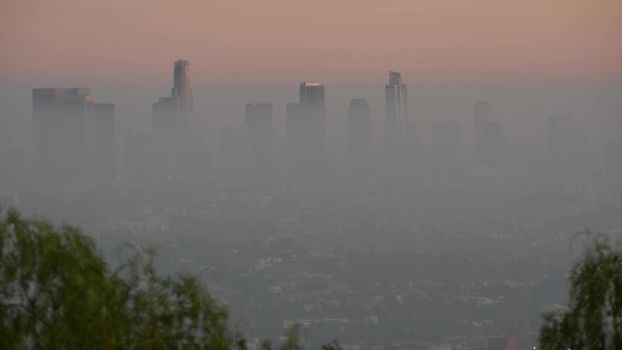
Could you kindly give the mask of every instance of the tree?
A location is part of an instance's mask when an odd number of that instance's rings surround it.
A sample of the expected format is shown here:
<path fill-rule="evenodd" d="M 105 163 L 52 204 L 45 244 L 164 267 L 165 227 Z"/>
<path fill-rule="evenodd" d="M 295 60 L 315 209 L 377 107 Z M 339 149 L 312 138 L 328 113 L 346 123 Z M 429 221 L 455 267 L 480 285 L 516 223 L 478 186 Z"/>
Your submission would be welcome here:
<path fill-rule="evenodd" d="M 131 258 L 116 271 L 111 271 L 92 240 L 78 229 L 70 226 L 54 227 L 45 220 L 24 220 L 16 210 L 9 210 L 0 220 L 0 338 L 4 347 L 17 349 L 22 348 L 46 349 L 51 348 L 78 349 L 147 348 L 151 349 L 186 348 L 230 349 L 236 345 L 240 348 L 246 347 L 243 338 L 229 330 L 227 310 L 212 299 L 204 285 L 193 276 L 162 277 L 157 274 L 153 266 L 154 250 L 134 248 Z"/>
<path fill-rule="evenodd" d="M 586 249 L 580 261 L 573 267 L 569 281 L 569 300 L 566 310 L 549 312 L 544 315 L 544 322 L 540 332 L 539 340 L 541 349 L 546 350 L 574 349 L 599 350 L 609 349 L 622 350 L 622 246 L 613 247 L 607 238 L 597 237 Z"/>
<path fill-rule="evenodd" d="M 130 254 L 127 260 L 115 270 L 110 269 L 91 238 L 85 235 L 77 228 L 69 226 L 54 227 L 48 221 L 24 219 L 15 209 L 10 209 L 0 219 L 0 344 L 3 348 L 18 349 L 206 349 L 214 350 L 246 349 L 246 340 L 238 333 L 230 330 L 227 309 L 215 302 L 204 285 L 194 276 L 184 274 L 175 277 L 158 275 L 154 267 L 155 249 L 127 246 Z M 300 350 L 304 348 L 299 325 L 287 331 L 284 343 L 278 349 L 285 350 Z M 335 342 L 321 348 L 327 350 L 340 350 L 339 345 Z M 272 349 L 271 343 L 267 341 L 261 345 L 264 350 Z"/>

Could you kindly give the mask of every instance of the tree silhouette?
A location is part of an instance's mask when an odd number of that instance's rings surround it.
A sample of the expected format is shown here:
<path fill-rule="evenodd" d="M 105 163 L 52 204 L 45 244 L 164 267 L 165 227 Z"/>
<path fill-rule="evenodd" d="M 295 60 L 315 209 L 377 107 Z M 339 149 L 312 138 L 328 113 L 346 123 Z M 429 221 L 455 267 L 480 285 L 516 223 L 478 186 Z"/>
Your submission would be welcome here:
<path fill-rule="evenodd" d="M 243 339 L 229 330 L 227 310 L 212 299 L 204 285 L 193 276 L 164 277 L 157 274 L 153 265 L 154 251 L 135 248 L 131 258 L 116 271 L 111 272 L 92 240 L 73 227 L 67 226 L 56 228 L 44 220 L 25 220 L 14 210 L 10 210 L 0 220 L 0 338 L 4 347 L 13 349 L 26 348 L 42 349 L 145 348 L 154 349 L 189 348 L 229 349 L 237 345 L 240 349 L 245 347 Z"/>
<path fill-rule="evenodd" d="M 544 323 L 540 331 L 539 343 L 542 350 L 576 349 L 597 350 L 611 349 L 622 350 L 622 248 L 613 246 L 607 238 L 597 237 L 586 249 L 580 261 L 573 267 L 569 282 L 569 301 L 566 310 L 558 310 L 544 314 Z"/>

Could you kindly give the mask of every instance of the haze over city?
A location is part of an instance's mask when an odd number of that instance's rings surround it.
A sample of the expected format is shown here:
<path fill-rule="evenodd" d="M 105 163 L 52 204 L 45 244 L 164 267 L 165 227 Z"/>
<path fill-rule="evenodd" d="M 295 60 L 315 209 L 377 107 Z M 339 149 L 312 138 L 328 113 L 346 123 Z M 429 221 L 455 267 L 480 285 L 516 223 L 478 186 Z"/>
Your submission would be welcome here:
<path fill-rule="evenodd" d="M 0 3 L 0 207 L 15 207 L 25 214 L 77 225 L 97 242 L 108 262 L 119 263 L 118 246 L 152 244 L 159 249 L 158 272 L 196 272 L 217 301 L 230 308 L 231 320 L 257 350 L 262 339 L 277 339 L 295 324 L 301 326 L 305 347 L 315 348 L 336 338 L 346 349 L 535 349 L 542 312 L 563 307 L 567 268 L 579 255 L 577 234 L 588 230 L 619 240 L 622 234 L 622 2 L 618 0 L 467 1 L 449 0 L 318 0 L 314 1 L 10 0 Z"/>

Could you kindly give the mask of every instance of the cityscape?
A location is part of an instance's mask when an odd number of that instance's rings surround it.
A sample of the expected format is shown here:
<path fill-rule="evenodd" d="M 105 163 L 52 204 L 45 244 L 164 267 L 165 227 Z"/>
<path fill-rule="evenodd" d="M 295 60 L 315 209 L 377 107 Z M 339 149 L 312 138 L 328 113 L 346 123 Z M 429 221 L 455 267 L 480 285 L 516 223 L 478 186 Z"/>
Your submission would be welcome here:
<path fill-rule="evenodd" d="M 603 47 L 612 47 L 598 62 L 599 50 L 576 51 L 576 61 L 547 55 L 554 39 L 575 37 L 573 17 L 580 24 L 582 11 L 590 14 L 596 33 L 616 33 L 622 7 L 613 5 L 610 17 L 584 3 L 575 13 L 552 14 L 563 5 L 523 5 L 546 13 L 532 16 L 537 29 L 528 28 L 529 10 L 513 16 L 495 5 L 417 4 L 328 3 L 251 5 L 209 5 L 183 0 L 186 7 L 151 3 L 96 5 L 60 1 L 56 10 L 86 14 L 95 6 L 107 15 L 113 8 L 121 23 L 116 30 L 113 16 L 89 18 L 101 32 L 76 27 L 88 19 L 64 17 L 68 30 L 50 33 L 26 21 L 13 23 L 11 28 L 32 27 L 39 37 L 59 44 L 67 33 L 84 32 L 78 41 L 57 46 L 36 40 L 36 56 L 24 43 L 11 53 L 11 59 L 30 63 L 0 70 L 0 213 L 15 207 L 26 217 L 47 218 L 54 225 L 75 225 L 95 242 L 104 259 L 112 266 L 123 266 L 122 246 L 131 245 L 156 248 L 156 271 L 170 275 L 191 273 L 204 283 L 215 301 L 227 308 L 230 326 L 244 336 L 247 350 L 265 350 L 264 340 L 283 345 L 288 330 L 299 329 L 304 349 L 318 349 L 333 340 L 347 350 L 536 350 L 545 312 L 566 310 L 570 272 L 589 239 L 598 233 L 618 243 L 622 240 L 622 113 L 621 46 L 603 34 Z M 496 29 L 501 43 L 508 37 L 520 43 L 525 32 L 543 51 L 493 50 Z M 417 25 L 430 29 L 430 38 L 409 29 Z M 219 41 L 201 31 L 204 25 L 217 32 Z M 82 56 L 84 50 L 97 65 L 93 70 Z M 457 16 L 468 12 L 469 20 L 458 26 Z M 435 16 L 456 20 L 439 25 Z M 149 59 L 131 57 L 144 50 Z M 444 51 L 448 42 L 459 51 Z M 480 35 L 492 41 L 478 45 Z M 590 35 L 580 39 L 602 43 Z M 33 7 L 22 11 L 35 17 Z M 96 42 L 91 35 L 110 39 Z"/>

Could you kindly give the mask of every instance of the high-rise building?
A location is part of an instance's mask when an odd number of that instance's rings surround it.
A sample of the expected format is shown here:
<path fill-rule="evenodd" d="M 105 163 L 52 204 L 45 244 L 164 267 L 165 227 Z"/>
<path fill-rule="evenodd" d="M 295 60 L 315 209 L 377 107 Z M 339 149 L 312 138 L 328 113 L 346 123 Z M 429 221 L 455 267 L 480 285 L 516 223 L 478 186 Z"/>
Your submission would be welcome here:
<path fill-rule="evenodd" d="M 454 162 L 458 160 L 459 156 L 460 143 L 459 138 L 460 130 L 458 122 L 454 121 L 440 121 L 433 124 L 433 151 L 436 159 L 442 162 Z"/>
<path fill-rule="evenodd" d="M 85 169 L 85 130 L 87 119 L 93 110 L 94 99 L 88 88 L 36 88 L 32 90 L 33 104 L 33 131 L 36 172 L 39 176 L 44 177 L 50 182 L 58 182 L 67 183 L 78 181 L 83 178 Z"/>
<path fill-rule="evenodd" d="M 385 153 L 389 154 L 393 154 L 397 153 L 400 147 L 403 147 L 410 142 L 414 132 L 409 116 L 408 107 L 408 96 L 407 85 L 402 82 L 401 72 L 389 71 L 389 82 L 385 86 L 385 137 L 384 141 L 385 147 Z"/>
<path fill-rule="evenodd" d="M 158 101 L 152 105 L 152 122 L 155 146 L 164 159 L 163 164 L 167 164 L 165 172 L 187 178 L 191 176 L 198 177 L 205 166 L 206 159 L 203 149 L 203 139 L 201 118 L 194 111 L 194 103 L 190 79 L 190 64 L 188 60 L 175 60 L 173 74 L 173 84 L 170 97 L 160 97 Z"/>
<path fill-rule="evenodd" d="M 252 152 L 252 158 L 256 166 L 266 165 L 272 161 L 273 155 L 273 145 L 274 141 L 273 130 L 273 105 L 270 103 L 262 103 L 258 104 L 245 104 L 245 115 L 244 124 L 249 128 Z"/>
<path fill-rule="evenodd" d="M 371 123 L 371 116 L 369 104 L 366 99 L 352 99 L 348 110 L 347 129 L 347 155 L 350 160 L 363 160 L 371 158 L 372 148 Z"/>
<path fill-rule="evenodd" d="M 108 103 L 96 103 L 94 106 L 94 112 L 91 119 L 89 137 L 89 152 L 88 156 L 89 172 L 91 176 L 98 178 L 110 178 L 115 175 L 115 105 Z"/>
<path fill-rule="evenodd" d="M 177 98 L 179 102 L 180 113 L 184 116 L 194 113 L 194 108 L 192 91 L 190 79 L 190 64 L 188 60 L 176 60 L 174 63 L 174 68 L 173 87 L 171 91 L 171 96 Z"/>
<path fill-rule="evenodd" d="M 288 151 L 292 160 L 303 163 L 314 162 L 320 160 L 324 153 L 326 134 L 325 88 L 322 84 L 315 82 L 301 82 L 299 91 L 300 93 L 299 103 L 287 103 L 287 118 L 286 120 Z"/>

